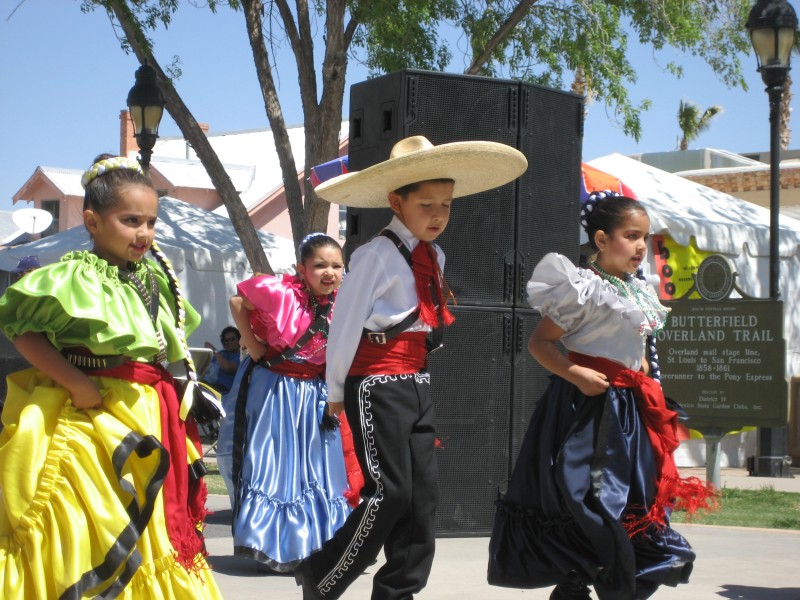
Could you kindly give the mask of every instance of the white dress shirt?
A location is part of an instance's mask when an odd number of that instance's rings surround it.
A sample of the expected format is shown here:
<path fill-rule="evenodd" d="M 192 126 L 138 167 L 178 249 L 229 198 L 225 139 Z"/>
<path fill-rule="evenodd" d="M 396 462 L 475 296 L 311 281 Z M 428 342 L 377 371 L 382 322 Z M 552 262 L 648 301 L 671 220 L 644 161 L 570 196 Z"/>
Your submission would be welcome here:
<path fill-rule="evenodd" d="M 326 376 L 329 402 L 342 402 L 344 398 L 344 383 L 361 339 L 364 328 L 373 331 L 385 331 L 406 318 L 419 304 L 414 276 L 407 262 L 392 240 L 378 234 L 374 239 L 357 249 L 352 255 L 349 267 L 337 296 L 330 329 L 327 351 Z M 412 252 L 419 241 L 401 221 L 395 216 L 386 228 L 394 232 Z M 407 331 L 430 331 L 430 327 L 418 319 Z M 434 244 L 440 268 L 444 268 L 444 255 L 440 248 Z"/>

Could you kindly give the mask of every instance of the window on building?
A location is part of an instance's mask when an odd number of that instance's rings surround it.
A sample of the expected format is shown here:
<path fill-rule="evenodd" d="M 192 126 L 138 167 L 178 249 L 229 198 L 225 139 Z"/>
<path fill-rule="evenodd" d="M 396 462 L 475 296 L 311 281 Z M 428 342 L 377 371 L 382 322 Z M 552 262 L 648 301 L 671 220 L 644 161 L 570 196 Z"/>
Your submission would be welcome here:
<path fill-rule="evenodd" d="M 53 218 L 51 225 L 46 230 L 42 232 L 41 237 L 43 238 L 58 233 L 59 229 L 60 200 L 43 200 L 40 207 L 51 214 Z"/>

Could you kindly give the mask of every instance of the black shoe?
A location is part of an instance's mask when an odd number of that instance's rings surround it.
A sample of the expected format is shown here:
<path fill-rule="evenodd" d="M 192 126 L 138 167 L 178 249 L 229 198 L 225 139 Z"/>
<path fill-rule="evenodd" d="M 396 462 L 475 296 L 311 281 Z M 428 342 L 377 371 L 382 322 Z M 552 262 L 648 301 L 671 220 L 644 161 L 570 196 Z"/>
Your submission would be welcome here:
<path fill-rule="evenodd" d="M 577 582 L 569 582 L 567 583 L 558 584 L 551 594 L 550 596 L 550 600 L 591 600 L 590 589 L 587 585 Z"/>
<path fill-rule="evenodd" d="M 305 561 L 301 561 L 295 569 L 294 576 L 297 586 L 301 587 L 303 592 L 303 600 L 321 600 L 321 597 L 317 595 L 313 588 L 313 579 L 309 568 Z"/>

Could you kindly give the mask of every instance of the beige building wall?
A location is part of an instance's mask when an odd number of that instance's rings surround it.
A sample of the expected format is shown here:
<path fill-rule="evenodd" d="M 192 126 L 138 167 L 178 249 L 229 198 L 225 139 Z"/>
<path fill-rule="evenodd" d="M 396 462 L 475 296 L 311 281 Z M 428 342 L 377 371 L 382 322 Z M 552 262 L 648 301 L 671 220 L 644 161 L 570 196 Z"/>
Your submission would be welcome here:
<path fill-rule="evenodd" d="M 763 168 L 753 167 L 734 169 L 718 169 L 710 170 L 705 174 L 680 174 L 690 180 L 748 201 L 763 207 L 770 208 L 770 169 L 767 164 Z M 793 206 L 800 206 L 800 163 L 793 162 L 781 164 L 779 201 L 782 207 Z"/>

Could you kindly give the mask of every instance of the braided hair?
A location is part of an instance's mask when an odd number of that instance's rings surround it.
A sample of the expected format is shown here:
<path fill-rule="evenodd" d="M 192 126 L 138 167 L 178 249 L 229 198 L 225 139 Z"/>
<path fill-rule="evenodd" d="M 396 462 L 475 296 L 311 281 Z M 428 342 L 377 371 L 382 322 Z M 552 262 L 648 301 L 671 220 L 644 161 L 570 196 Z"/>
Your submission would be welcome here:
<path fill-rule="evenodd" d="M 645 208 L 636 200 L 619 194 L 610 190 L 605 190 L 598 192 L 592 192 L 581 207 L 580 220 L 582 226 L 586 232 L 591 246 L 593 250 L 598 251 L 594 238 L 596 232 L 603 231 L 609 234 L 620 226 L 629 213 L 636 212 L 647 214 Z"/>
<path fill-rule="evenodd" d="M 184 352 L 184 360 L 187 376 L 192 382 L 197 382 L 197 375 L 195 366 L 189 348 L 185 326 L 186 326 L 185 320 L 186 314 L 183 295 L 177 274 L 167 256 L 154 241 L 151 246 L 150 251 L 167 276 L 170 290 L 175 299 L 176 309 L 175 323 L 177 332 Z"/>
<path fill-rule="evenodd" d="M 84 197 L 83 210 L 89 209 L 101 213 L 114 207 L 118 200 L 118 190 L 127 185 L 139 185 L 154 189 L 152 182 L 137 160 L 105 153 L 98 155 L 94 160 L 92 165 L 82 174 L 81 184 L 85 191 Z"/>

